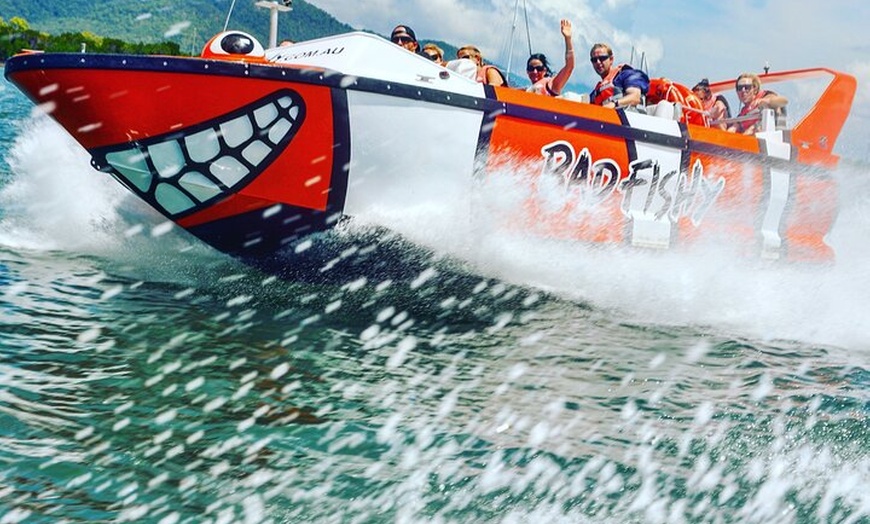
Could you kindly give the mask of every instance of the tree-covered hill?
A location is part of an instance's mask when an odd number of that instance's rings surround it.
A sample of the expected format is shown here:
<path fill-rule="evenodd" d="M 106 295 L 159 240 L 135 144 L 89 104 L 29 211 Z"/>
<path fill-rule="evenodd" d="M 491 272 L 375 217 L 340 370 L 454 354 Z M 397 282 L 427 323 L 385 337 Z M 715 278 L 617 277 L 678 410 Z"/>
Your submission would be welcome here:
<path fill-rule="evenodd" d="M 177 43 L 184 53 L 198 54 L 203 44 L 213 35 L 223 30 L 232 0 L 109 0 L 0 0 L 0 17 L 8 21 L 15 16 L 25 19 L 33 29 L 52 34 L 87 32 L 128 41 L 152 43 L 170 41 Z M 293 0 L 293 11 L 279 15 L 279 39 L 302 40 L 350 31 L 351 27 L 338 21 L 334 17 L 303 0 Z M 255 6 L 253 0 L 236 0 L 228 27 L 249 32 L 266 45 L 269 35 L 269 11 Z"/>
<path fill-rule="evenodd" d="M 24 50 L 37 50 L 49 52 L 78 52 L 86 50 L 90 52 L 101 53 L 145 54 L 179 55 L 184 54 L 177 43 L 169 41 L 152 43 L 130 42 L 115 38 L 106 38 L 87 31 L 62 33 L 58 35 L 54 35 L 31 28 L 25 19 L 18 17 L 14 17 L 8 22 L 0 17 L 0 62 Z"/>
<path fill-rule="evenodd" d="M 177 54 L 166 49 L 165 43 L 177 44 L 180 54 L 198 55 L 206 42 L 215 34 L 223 30 L 232 0 L 0 0 L 0 19 L 8 23 L 15 18 L 23 19 L 32 31 L 51 37 L 53 43 L 58 44 L 68 39 L 76 45 L 47 49 L 42 43 L 45 39 L 28 38 L 24 43 L 5 41 L 0 43 L 3 53 L 0 60 L 26 47 L 47 50 L 78 50 L 81 42 L 88 42 L 88 50 L 92 52 L 129 52 Z M 300 41 L 352 31 L 352 27 L 337 20 L 333 16 L 303 0 L 292 0 L 292 12 L 279 14 L 278 40 Z M 265 45 L 269 42 L 270 21 L 269 10 L 255 6 L 255 0 L 236 0 L 227 28 L 249 32 Z M 438 39 L 437 44 L 442 47 L 448 60 L 454 58 L 458 47 Z M 92 38 L 75 38 L 82 33 L 91 37 L 108 40 L 107 46 L 92 46 Z M 121 47 L 122 43 L 137 44 L 152 44 L 159 47 Z M 526 81 L 512 76 L 511 82 Z"/>

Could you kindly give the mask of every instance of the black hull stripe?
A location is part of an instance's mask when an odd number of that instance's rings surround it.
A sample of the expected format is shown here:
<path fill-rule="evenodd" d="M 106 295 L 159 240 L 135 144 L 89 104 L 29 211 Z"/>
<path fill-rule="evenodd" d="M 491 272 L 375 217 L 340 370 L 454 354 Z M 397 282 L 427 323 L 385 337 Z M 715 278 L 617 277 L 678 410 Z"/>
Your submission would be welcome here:
<path fill-rule="evenodd" d="M 485 89 L 485 99 L 435 89 L 354 76 L 328 71 L 195 58 L 57 53 L 22 55 L 10 58 L 5 65 L 5 75 L 8 79 L 18 71 L 46 69 L 116 69 L 242 77 L 320 85 L 340 89 L 355 90 L 485 112 L 484 123 L 490 123 L 492 116 L 503 115 L 610 136 L 630 141 L 634 140 L 675 148 L 793 171 L 800 175 L 808 172 L 807 165 L 790 160 L 769 157 L 761 153 L 753 153 L 714 144 L 664 134 L 562 113 L 558 113 L 516 104 L 510 104 L 496 100 L 492 89 Z M 481 143 L 488 143 L 488 131 L 483 131 L 480 138 Z M 825 168 L 813 168 L 814 174 L 829 173 Z"/>

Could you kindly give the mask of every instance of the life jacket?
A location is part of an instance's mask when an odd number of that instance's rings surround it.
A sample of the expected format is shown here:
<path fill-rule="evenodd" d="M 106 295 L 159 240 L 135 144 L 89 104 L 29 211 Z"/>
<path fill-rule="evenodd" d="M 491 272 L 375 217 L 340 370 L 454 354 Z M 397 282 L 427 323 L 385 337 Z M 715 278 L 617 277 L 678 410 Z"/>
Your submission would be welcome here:
<path fill-rule="evenodd" d="M 762 91 L 760 89 L 758 95 L 748 104 L 744 105 L 738 115 L 738 117 L 750 116 L 755 116 L 746 120 L 737 122 L 736 127 L 738 132 L 742 133 L 752 126 L 758 124 L 761 118 L 760 112 L 757 108 L 757 104 L 761 99 L 770 94 L 775 94 L 771 91 L 767 90 Z M 777 129 L 783 129 L 785 126 L 785 108 L 779 108 L 774 110 L 775 118 L 775 124 Z"/>
<path fill-rule="evenodd" d="M 618 93 L 616 86 L 614 86 L 613 81 L 626 64 L 622 64 L 611 68 L 606 76 L 599 81 L 591 93 L 590 96 L 591 103 L 598 105 L 602 105 L 609 99 L 618 94 L 622 94 L 620 89 Z"/>
<path fill-rule="evenodd" d="M 484 84 L 488 84 L 487 76 L 489 69 L 494 69 L 502 78 L 504 87 L 509 87 L 507 79 L 503 73 L 496 67 L 492 65 L 485 65 L 478 69 L 477 76 L 477 82 Z"/>
<path fill-rule="evenodd" d="M 745 117 L 754 114 L 754 118 L 748 118 L 745 120 L 740 121 L 736 123 L 736 128 L 739 133 L 742 133 L 751 127 L 759 123 L 760 119 L 760 113 L 757 108 L 757 103 L 769 92 L 759 90 L 755 98 L 748 103 L 742 106 L 740 112 L 738 113 L 738 117 Z"/>
<path fill-rule="evenodd" d="M 738 117 L 750 115 L 755 111 L 755 118 L 751 118 L 744 121 L 736 122 L 737 131 L 742 133 L 751 126 L 758 123 L 760 119 L 760 111 L 757 110 L 757 102 L 762 98 L 768 95 L 776 93 L 768 90 L 758 92 L 760 93 L 748 104 L 742 107 Z M 787 112 L 785 107 L 782 107 L 774 109 L 775 123 L 775 129 L 785 129 Z"/>
<path fill-rule="evenodd" d="M 730 107 L 726 98 L 722 95 L 715 95 L 717 96 L 712 96 L 707 100 L 703 102 L 703 107 L 710 121 L 718 121 L 731 118 Z M 720 100 L 723 103 L 724 107 L 722 114 L 713 114 L 713 109 Z M 719 126 L 725 125 L 720 123 Z"/>
<path fill-rule="evenodd" d="M 711 110 L 712 110 L 719 98 L 719 96 L 715 97 L 711 97 L 707 100 L 702 100 L 703 104 L 703 109 L 709 114 Z"/>
<path fill-rule="evenodd" d="M 560 95 L 556 93 L 552 90 L 552 85 L 553 77 L 548 76 L 542 78 L 527 88 L 526 91 L 542 95 L 555 97 Z"/>

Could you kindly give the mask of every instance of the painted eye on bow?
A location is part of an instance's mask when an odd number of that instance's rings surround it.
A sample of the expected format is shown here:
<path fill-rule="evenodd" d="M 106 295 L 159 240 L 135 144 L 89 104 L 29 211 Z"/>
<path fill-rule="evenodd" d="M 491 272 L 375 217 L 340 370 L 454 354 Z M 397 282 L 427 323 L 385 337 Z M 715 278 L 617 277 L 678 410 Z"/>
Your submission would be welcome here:
<path fill-rule="evenodd" d="M 251 61 L 262 61 L 265 56 L 265 51 L 262 45 L 252 36 L 246 33 L 239 31 L 229 31 L 216 34 L 206 45 L 200 55 L 204 58 L 236 60 Z"/>

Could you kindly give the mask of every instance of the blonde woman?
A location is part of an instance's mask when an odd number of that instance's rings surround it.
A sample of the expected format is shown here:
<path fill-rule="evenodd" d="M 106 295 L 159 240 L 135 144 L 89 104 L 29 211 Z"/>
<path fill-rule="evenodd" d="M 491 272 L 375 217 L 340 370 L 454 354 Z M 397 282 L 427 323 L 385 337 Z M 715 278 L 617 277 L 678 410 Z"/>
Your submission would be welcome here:
<path fill-rule="evenodd" d="M 428 43 L 423 46 L 423 53 L 431 59 L 435 63 L 442 66 L 446 66 L 446 62 L 443 57 L 444 57 L 444 51 L 440 47 L 433 43 Z"/>
<path fill-rule="evenodd" d="M 752 73 L 742 73 L 735 82 L 735 90 L 742 106 L 737 118 L 746 117 L 732 125 L 728 130 L 733 132 L 750 135 L 759 131 L 761 115 L 760 111 L 767 108 L 774 109 L 777 119 L 777 127 L 784 123 L 785 107 L 788 103 L 787 98 L 769 90 L 762 90 L 760 78 Z"/>

